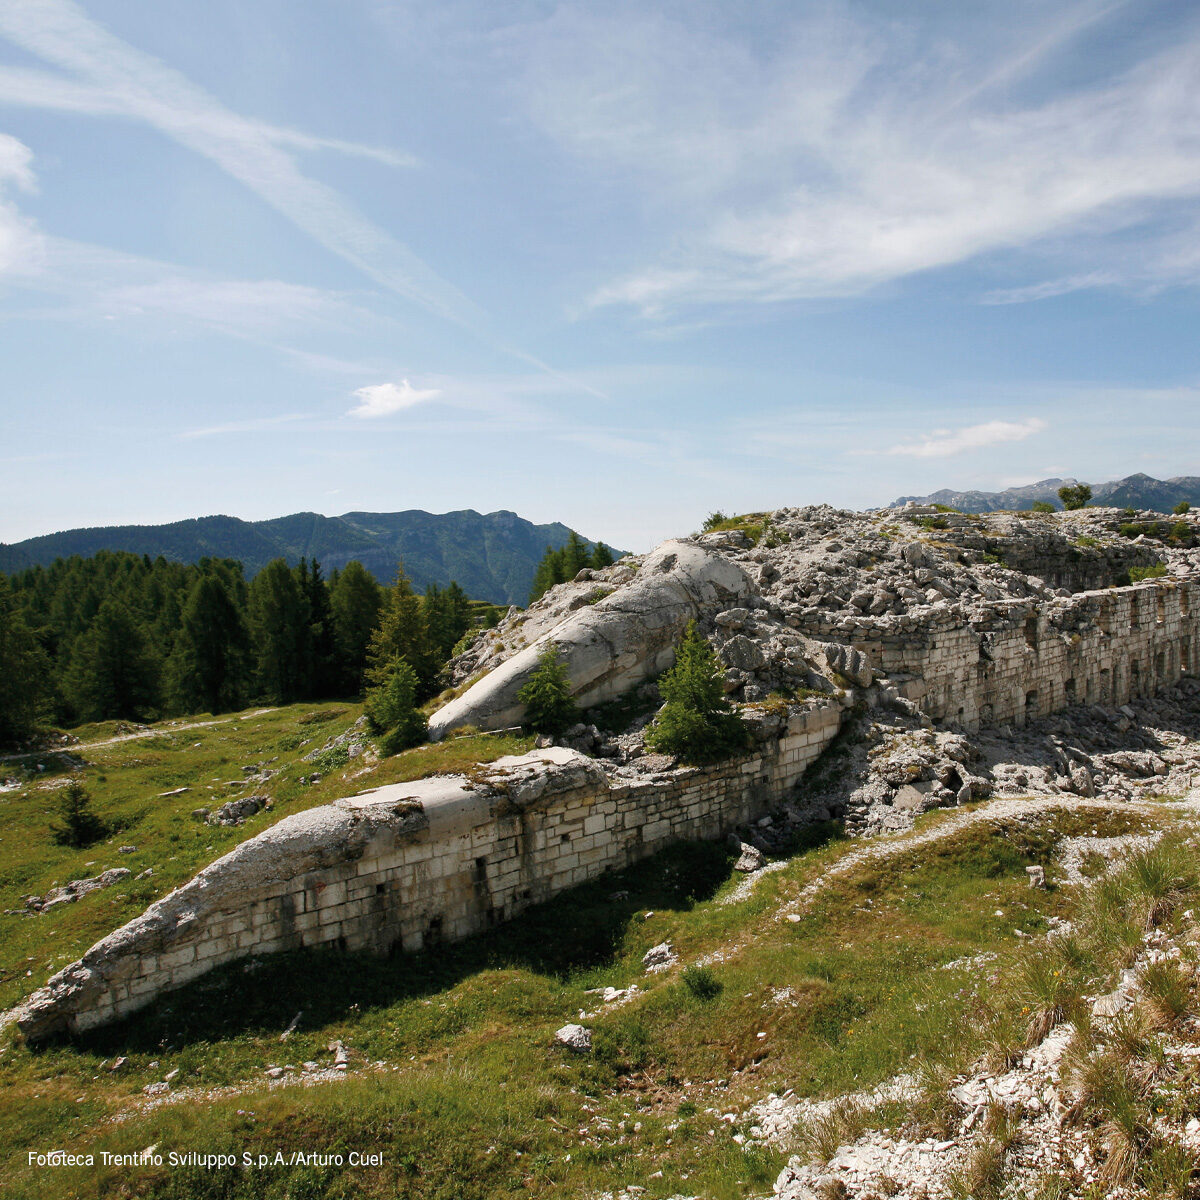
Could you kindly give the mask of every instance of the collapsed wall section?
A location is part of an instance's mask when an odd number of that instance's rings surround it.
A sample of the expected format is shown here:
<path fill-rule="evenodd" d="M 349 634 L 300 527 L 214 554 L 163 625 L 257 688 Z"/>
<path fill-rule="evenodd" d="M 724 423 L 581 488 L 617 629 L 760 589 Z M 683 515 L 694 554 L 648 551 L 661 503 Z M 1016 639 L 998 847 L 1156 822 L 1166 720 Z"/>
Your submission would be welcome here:
<path fill-rule="evenodd" d="M 473 934 L 607 870 L 619 869 L 681 840 L 714 838 L 760 815 L 784 798 L 841 727 L 841 704 L 825 702 L 795 708 L 753 753 L 712 767 L 677 769 L 646 778 L 609 776 L 595 760 L 560 746 L 498 761 L 470 780 L 460 775 L 392 785 L 290 817 L 243 844 L 94 946 L 26 1001 L 15 1016 L 27 1038 L 85 1031 L 131 1014 L 222 964 L 255 955 L 322 946 L 371 951 L 414 950 Z"/>

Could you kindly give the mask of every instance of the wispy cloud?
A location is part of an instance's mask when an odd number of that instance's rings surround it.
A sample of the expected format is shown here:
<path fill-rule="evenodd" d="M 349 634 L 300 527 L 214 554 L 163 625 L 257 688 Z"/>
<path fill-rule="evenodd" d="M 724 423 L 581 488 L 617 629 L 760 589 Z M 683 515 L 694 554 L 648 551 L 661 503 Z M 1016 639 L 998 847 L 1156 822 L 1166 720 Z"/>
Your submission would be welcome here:
<path fill-rule="evenodd" d="M 438 398 L 442 394 L 440 389 L 435 388 L 421 389 L 415 388 L 405 379 L 398 384 L 389 382 L 359 388 L 352 394 L 359 399 L 359 404 L 348 412 L 349 416 L 367 419 L 381 418 Z"/>
<path fill-rule="evenodd" d="M 1083 275 L 1074 275 L 1009 289 L 997 289 L 984 294 L 980 302 L 990 305 L 1005 305 L 1032 302 L 1057 297 L 1081 290 L 1115 285 L 1119 282 L 1119 277 L 1111 272 L 1091 272 Z"/>
<path fill-rule="evenodd" d="M 317 327 L 361 327 L 368 321 L 378 321 L 353 296 L 279 280 L 226 278 L 146 257 L 43 234 L 29 221 L 0 204 L 0 269 L 10 284 L 52 299 L 53 306 L 40 315 L 56 319 L 164 322 L 172 329 L 217 331 L 240 339 L 260 341 L 311 331 Z M 3 253 L 8 230 L 21 252 Z M 294 352 L 319 367 L 319 356 Z M 0 160 L 0 201 L 3 195 L 3 164 Z M 285 344 L 277 347 L 283 353 L 293 352 Z"/>
<path fill-rule="evenodd" d="M 143 118 L 145 113 L 135 97 L 117 88 L 85 84 L 49 72 L 0 65 L 0 102 L 16 106 L 47 109 L 93 116 L 120 116 Z M 208 118 L 218 116 L 213 128 L 215 133 L 267 140 L 276 145 L 303 151 L 330 151 L 353 157 L 367 158 L 395 168 L 413 168 L 419 165 L 415 155 L 340 139 L 317 136 L 244 116 L 209 111 Z"/>
<path fill-rule="evenodd" d="M 0 134 L 0 272 L 10 271 L 20 265 L 27 265 L 38 251 L 40 239 L 32 221 L 22 215 L 7 194 L 12 190 L 31 192 L 35 186 L 31 151 L 22 142 L 6 134 Z"/>
<path fill-rule="evenodd" d="M 184 431 L 180 436 L 187 439 L 195 439 L 236 434 L 276 430 L 280 427 L 308 420 L 311 414 L 292 413 L 271 417 L 255 418 L 242 421 L 237 421 Z"/>
<path fill-rule="evenodd" d="M 919 441 L 894 445 L 884 452 L 889 455 L 922 458 L 946 458 L 968 451 L 977 450 L 1000 444 L 1022 441 L 1048 428 L 1047 422 L 1038 417 L 1016 422 L 996 420 L 970 426 L 954 431 L 943 429 L 922 436 Z"/>
<path fill-rule="evenodd" d="M 1167 203 L 1200 198 L 1200 40 L 1193 20 L 1180 17 L 1170 46 L 1153 51 L 1131 40 L 1129 51 L 1108 51 L 1107 72 L 1071 69 L 1075 84 L 1047 89 L 1040 74 L 1123 5 L 1093 2 L 1016 23 L 988 5 L 934 40 L 915 13 L 905 21 L 872 19 L 847 6 L 804 7 L 769 40 L 754 41 L 741 30 L 621 7 L 600 14 L 567 4 L 541 25 L 523 26 L 512 53 L 529 56 L 521 85 L 530 114 L 549 134 L 608 178 L 633 186 L 662 216 L 671 241 L 660 258 L 596 289 L 593 303 L 630 305 L 655 316 L 687 304 L 761 302 L 858 294 L 892 280 L 1020 248 L 1055 257 L 1073 244 L 1102 249 L 1113 234 L 1145 226 Z M 1031 293 L 1015 289 L 995 303 L 1052 294 L 1044 285 Z"/>
<path fill-rule="evenodd" d="M 63 79 L 41 72 L 9 74 L 7 85 L 0 80 L 0 98 L 73 111 L 136 117 L 217 164 L 323 246 L 349 262 L 382 285 L 445 318 L 469 326 L 482 325 L 482 315 L 473 303 L 429 268 L 411 250 L 356 212 L 331 188 L 304 175 L 288 150 L 333 148 L 360 154 L 367 149 L 354 144 L 312 137 L 241 117 L 175 70 L 113 36 L 70 0 L 0 0 L 0 32 L 24 49 L 70 73 Z"/>
<path fill-rule="evenodd" d="M 463 328 L 482 341 L 575 389 L 606 399 L 602 394 L 496 334 L 489 315 L 456 287 L 436 273 L 407 246 L 360 214 L 334 189 L 305 175 L 289 151 L 333 150 L 401 165 L 413 165 L 408 155 L 286 129 L 237 114 L 179 72 L 109 33 L 72 0 L 0 0 L 0 34 L 68 74 L 0 68 L 0 101 L 99 116 L 119 115 L 142 120 L 191 150 L 205 156 L 320 244 L 390 291 Z"/>

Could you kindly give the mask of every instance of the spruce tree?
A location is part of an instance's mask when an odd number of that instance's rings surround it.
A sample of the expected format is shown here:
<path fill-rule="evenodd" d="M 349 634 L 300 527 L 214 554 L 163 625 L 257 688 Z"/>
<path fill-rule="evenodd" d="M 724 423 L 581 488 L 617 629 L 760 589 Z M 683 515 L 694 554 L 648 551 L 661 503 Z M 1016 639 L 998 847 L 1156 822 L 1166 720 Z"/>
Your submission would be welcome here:
<path fill-rule="evenodd" d="M 466 593 L 456 581 L 452 580 L 445 591 L 446 617 L 447 624 L 446 633 L 447 643 L 443 657 L 449 658 L 454 648 L 472 628 L 474 624 L 471 609 L 470 601 Z"/>
<path fill-rule="evenodd" d="M 341 690 L 348 694 L 358 693 L 362 687 L 371 635 L 378 623 L 383 599 L 383 589 L 359 561 L 351 561 L 338 575 L 332 587 L 330 600 L 334 625 L 334 635 Z"/>
<path fill-rule="evenodd" d="M 172 695 L 177 705 L 186 712 L 205 711 L 219 713 L 240 707 L 246 696 L 250 665 L 250 639 L 242 616 L 223 580 L 215 574 L 203 574 L 194 584 L 184 607 L 181 625 L 169 665 Z"/>
<path fill-rule="evenodd" d="M 280 558 L 269 563 L 253 580 L 249 593 L 250 623 L 255 653 L 257 683 L 263 694 L 275 703 L 287 704 L 306 697 L 311 657 L 311 637 L 308 602 L 295 575 L 284 560 Z"/>
<path fill-rule="evenodd" d="M 518 694 L 518 698 L 525 706 L 525 718 L 523 724 L 537 733 L 559 734 L 579 720 L 579 711 L 572 696 L 570 679 L 557 647 L 552 642 L 542 651 L 536 668 Z"/>
<path fill-rule="evenodd" d="M 548 545 L 544 554 L 537 566 L 531 588 L 528 603 L 533 604 L 556 583 L 553 558 L 555 551 Z"/>
<path fill-rule="evenodd" d="M 396 580 L 385 596 L 378 626 L 371 637 L 368 649 L 366 678 L 376 688 L 386 683 L 392 674 L 394 660 L 403 658 L 418 676 L 418 697 L 432 695 L 432 681 L 435 670 L 428 629 L 420 601 L 400 565 Z"/>
<path fill-rule="evenodd" d="M 590 564 L 594 569 L 602 569 L 613 564 L 615 560 L 611 550 L 604 542 L 599 542 L 594 547 L 591 555 Z"/>
<path fill-rule="evenodd" d="M 579 571 L 590 565 L 591 557 L 584 539 L 572 529 L 562 550 L 562 560 L 561 577 L 555 582 L 567 582 L 573 580 Z"/>
<path fill-rule="evenodd" d="M 90 626 L 75 642 L 70 666 L 65 682 L 65 691 L 79 718 L 86 721 L 109 719 L 139 720 L 154 716 L 159 706 L 160 663 L 144 627 L 120 600 L 110 598 L 102 604 Z"/>
<path fill-rule="evenodd" d="M 385 683 L 367 693 L 365 711 L 371 731 L 379 737 L 379 748 L 386 757 L 424 741 L 427 734 L 427 724 L 422 714 L 417 710 L 415 702 L 418 680 L 410 665 L 404 659 L 395 659 Z"/>
<path fill-rule="evenodd" d="M 697 631 L 695 622 L 690 622 L 677 649 L 675 665 L 659 679 L 659 689 L 665 703 L 647 732 L 645 742 L 648 747 L 661 753 L 674 755 L 684 762 L 695 764 L 718 761 L 748 746 L 750 732 L 725 699 L 720 665 L 711 646 Z"/>
<path fill-rule="evenodd" d="M 52 837 L 57 844 L 77 848 L 87 847 L 107 836 L 110 831 L 109 826 L 92 811 L 90 794 L 78 779 L 72 779 L 62 790 L 57 806 L 61 824 L 51 826 Z"/>
<path fill-rule="evenodd" d="M 331 603 L 330 590 L 323 577 L 320 563 L 315 558 L 308 564 L 302 559 L 297 575 L 301 590 L 307 600 L 309 620 L 307 698 L 324 698 L 339 691 L 339 675 L 335 637 L 335 625 Z"/>
<path fill-rule="evenodd" d="M 7 578 L 0 574 L 0 745 L 13 745 L 36 731 L 44 717 L 50 698 L 50 663 L 19 608 Z"/>

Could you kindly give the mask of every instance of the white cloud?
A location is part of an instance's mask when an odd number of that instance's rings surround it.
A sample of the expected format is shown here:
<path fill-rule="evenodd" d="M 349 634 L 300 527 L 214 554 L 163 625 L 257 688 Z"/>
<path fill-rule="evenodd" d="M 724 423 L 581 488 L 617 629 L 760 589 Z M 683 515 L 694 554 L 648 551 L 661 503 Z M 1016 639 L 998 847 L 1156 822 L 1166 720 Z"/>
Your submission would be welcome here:
<path fill-rule="evenodd" d="M 360 402 L 358 406 L 348 411 L 347 415 L 367 419 L 384 417 L 435 399 L 443 393 L 438 388 L 416 389 L 405 378 L 398 384 L 388 382 L 356 389 L 353 394 Z"/>
<path fill-rule="evenodd" d="M 942 458 L 1003 443 L 1022 441 L 1047 429 L 1047 422 L 1039 418 L 1030 418 L 1021 422 L 992 421 L 969 426 L 956 431 L 938 430 L 922 436 L 920 442 L 898 444 L 886 450 L 886 454 L 922 458 Z"/>
<path fill-rule="evenodd" d="M 594 304 L 623 303 L 654 314 L 688 303 L 764 302 L 856 294 L 915 273 L 1022 248 L 1050 256 L 1087 247 L 1093 264 L 1115 233 L 1145 227 L 1167 204 L 1200 198 L 1200 35 L 1186 15 L 1159 32 L 1160 48 L 1134 38 L 1095 67 L 1079 39 L 1123 5 L 1090 1 L 1055 15 L 1054 6 L 1029 8 L 1015 21 L 1010 6 L 979 5 L 949 31 L 922 25 L 915 11 L 904 21 L 873 19 L 846 5 L 794 6 L 795 18 L 756 40 L 714 19 L 685 21 L 616 5 L 601 15 L 566 4 L 541 25 L 521 26 L 512 54 L 526 56 L 521 90 L 532 119 L 613 186 L 625 185 L 660 215 L 670 246 L 657 260 L 596 289 Z M 1043 285 L 993 298 L 1005 303 L 1054 293 Z M 1093 265 L 1090 280 L 1072 279 L 1070 287 L 1095 286 L 1106 271 Z M 1158 255 L 1163 270 L 1178 278 L 1168 255 Z M 1046 88 L 1050 76 L 1073 83 Z"/>
<path fill-rule="evenodd" d="M 40 251 L 41 240 L 33 222 L 21 214 L 16 206 L 6 195 L 12 189 L 29 192 L 35 189 L 35 179 L 32 167 L 32 154 L 28 147 L 12 136 L 0 132 L 0 274 L 20 268 L 35 260 Z"/>

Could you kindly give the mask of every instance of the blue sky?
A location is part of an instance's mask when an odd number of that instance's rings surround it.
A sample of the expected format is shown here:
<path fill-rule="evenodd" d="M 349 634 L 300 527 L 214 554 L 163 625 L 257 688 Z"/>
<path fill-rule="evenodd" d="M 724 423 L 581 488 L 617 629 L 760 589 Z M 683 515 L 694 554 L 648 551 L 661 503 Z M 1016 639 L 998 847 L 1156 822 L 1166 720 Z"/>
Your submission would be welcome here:
<path fill-rule="evenodd" d="M 254 519 L 296 511 L 510 509 L 636 550 L 697 526 L 704 514 L 824 501 L 858 508 L 943 486 L 997 488 L 1053 475 L 1200 474 L 1200 9 L 1189 3 L 707 3 L 575 3 L 348 0 L 0 0 L 0 540 L 76 526 L 170 520 L 220 511 Z"/>

